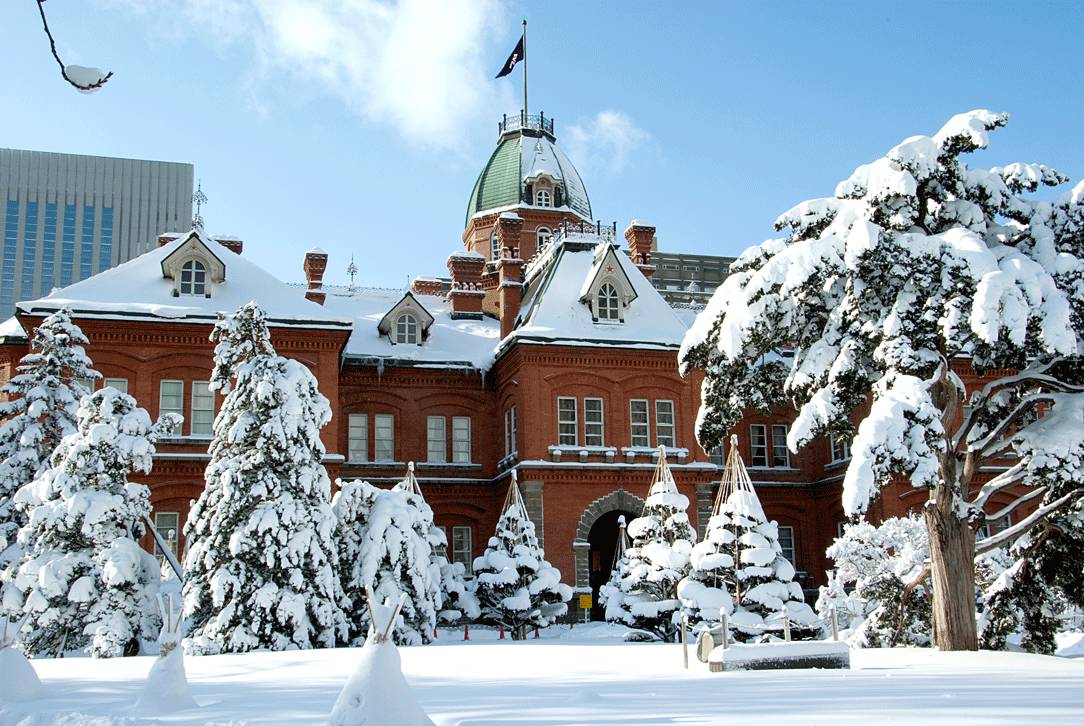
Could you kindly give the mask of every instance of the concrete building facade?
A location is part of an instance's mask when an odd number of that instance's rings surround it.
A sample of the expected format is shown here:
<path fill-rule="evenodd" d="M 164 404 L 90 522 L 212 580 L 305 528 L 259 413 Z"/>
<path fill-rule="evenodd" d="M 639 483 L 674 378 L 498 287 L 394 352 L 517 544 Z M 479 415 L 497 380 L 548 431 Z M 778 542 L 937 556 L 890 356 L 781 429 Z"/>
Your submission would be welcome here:
<path fill-rule="evenodd" d="M 160 233 L 187 229 L 191 225 L 194 168 L 191 164 L 68 154 L 0 148 L 0 230 L 3 246 L 0 261 L 0 314 L 11 315 L 16 302 L 46 295 L 55 287 L 66 287 L 150 250 Z"/>

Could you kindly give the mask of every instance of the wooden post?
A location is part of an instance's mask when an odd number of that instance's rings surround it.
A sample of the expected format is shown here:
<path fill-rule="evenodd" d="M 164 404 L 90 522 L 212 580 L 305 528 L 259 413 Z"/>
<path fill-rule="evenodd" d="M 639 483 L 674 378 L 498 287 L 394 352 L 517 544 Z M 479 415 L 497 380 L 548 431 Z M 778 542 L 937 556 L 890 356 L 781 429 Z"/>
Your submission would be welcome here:
<path fill-rule="evenodd" d="M 504 627 L 503 623 L 499 623 L 499 639 L 503 639 L 505 638 Z"/>
<path fill-rule="evenodd" d="M 470 640 L 469 633 L 469 623 L 464 623 L 464 636 L 463 640 L 465 641 L 469 641 Z"/>
<path fill-rule="evenodd" d="M 728 616 L 724 609 L 721 609 L 721 616 L 722 638 L 722 646 L 725 651 L 729 646 L 729 621 Z"/>
<path fill-rule="evenodd" d="M 688 669 L 687 627 L 688 623 L 688 616 L 683 614 L 681 618 L 680 635 L 682 648 L 684 669 Z"/>
<path fill-rule="evenodd" d="M 535 631 L 535 639 L 539 639 L 540 637 L 540 630 L 538 626 L 536 626 Z"/>
<path fill-rule="evenodd" d="M 833 638 L 834 642 L 839 640 L 838 623 L 836 609 L 834 605 L 830 609 L 831 625 Z"/>
<path fill-rule="evenodd" d="M 784 608 L 783 616 L 784 626 L 784 634 L 786 642 L 791 642 L 791 627 L 789 617 L 787 613 Z"/>

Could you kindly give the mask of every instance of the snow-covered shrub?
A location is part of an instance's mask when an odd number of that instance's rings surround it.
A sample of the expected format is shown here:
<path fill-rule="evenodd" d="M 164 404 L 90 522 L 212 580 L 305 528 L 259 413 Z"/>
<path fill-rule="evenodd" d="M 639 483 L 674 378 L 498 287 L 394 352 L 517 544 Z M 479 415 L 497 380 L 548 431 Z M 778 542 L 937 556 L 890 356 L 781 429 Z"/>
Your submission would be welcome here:
<path fill-rule="evenodd" d="M 335 564 L 335 520 L 330 507 L 330 482 L 321 461 L 325 451 L 318 432 L 331 418 L 330 404 L 318 391 L 316 379 L 302 363 L 276 355 L 270 343 L 265 316 L 253 302 L 217 322 L 210 338 L 217 342 L 211 388 L 226 396 L 215 420 L 203 493 L 194 505 L 184 531 L 190 545 L 185 559 L 184 614 L 190 619 L 188 649 L 196 654 L 272 649 L 331 647 L 346 634 Z"/>
<path fill-rule="evenodd" d="M 524 639 L 528 627 L 547 627 L 567 612 L 567 602 L 572 596 L 572 589 L 561 582 L 561 573 L 547 561 L 536 536 L 534 523 L 529 519 L 514 474 L 505 508 L 484 553 L 474 561 L 476 592 L 483 621 L 502 625 L 510 630 L 514 639 Z"/>
<path fill-rule="evenodd" d="M 14 548 L 17 530 L 27 522 L 27 514 L 14 507 L 14 495 L 21 487 L 39 477 L 47 467 L 50 456 L 63 437 L 74 431 L 79 400 L 88 392 L 79 381 L 92 381 L 100 375 L 91 368 L 92 364 L 83 347 L 88 341 L 66 308 L 47 316 L 35 330 L 31 340 L 31 351 L 21 359 L 17 367 L 18 373 L 0 389 L 10 399 L 0 403 L 0 499 L 0 570 L 20 556 Z"/>
<path fill-rule="evenodd" d="M 399 489 L 384 490 L 361 480 L 342 484 L 331 505 L 337 520 L 336 544 L 338 548 L 340 580 L 348 602 L 349 644 L 363 645 L 369 631 L 370 619 L 364 598 L 369 587 L 379 601 L 399 602 L 400 595 L 407 595 L 395 629 L 396 643 L 411 645 L 431 642 L 441 603 L 439 566 L 432 561 L 432 549 L 429 538 L 432 523 L 431 514 L 427 519 L 414 496 Z"/>
<path fill-rule="evenodd" d="M 627 552 L 629 545 L 626 523 L 624 515 L 620 515 L 618 519 L 619 529 L 614 561 L 608 581 L 599 587 L 599 605 L 603 608 L 606 621 L 611 622 L 623 622 L 624 604 L 624 594 L 621 588 L 621 583 L 628 573 L 629 562 Z"/>
<path fill-rule="evenodd" d="M 710 517 L 703 540 L 692 547 L 690 574 L 679 583 L 678 592 L 684 609 L 694 630 L 704 627 L 714 627 L 721 619 L 721 612 L 725 610 L 729 617 L 734 611 L 731 594 L 735 581 L 734 563 L 735 525 L 730 512 L 725 508 Z"/>
<path fill-rule="evenodd" d="M 621 592 L 620 605 L 614 602 L 606 614 L 609 620 L 613 609 L 613 619 L 652 634 L 665 641 L 673 640 L 677 631 L 681 604 L 677 590 L 678 583 L 688 574 L 692 549 L 696 534 L 689 521 L 687 511 L 689 499 L 679 492 L 664 456 L 660 450 L 658 467 L 642 514 L 627 525 L 630 545 L 626 552 L 627 570 L 619 584 Z"/>
<path fill-rule="evenodd" d="M 42 476 L 19 490 L 15 501 L 29 510 L 29 519 L 17 536 L 23 555 L 15 568 L 12 586 L 5 593 L 5 609 L 30 616 L 22 632 L 22 644 L 31 654 L 52 655 L 68 650 L 87 649 L 93 656 L 106 657 L 138 652 L 140 640 L 153 639 L 159 626 L 156 598 L 159 578 L 159 562 L 140 547 L 137 540 L 144 534 L 143 520 L 151 512 L 148 487 L 127 481 L 131 470 L 150 473 L 156 438 L 173 430 L 180 419 L 172 413 L 153 425 L 146 411 L 136 406 L 133 398 L 108 386 L 80 401 L 76 430 L 61 441 Z"/>

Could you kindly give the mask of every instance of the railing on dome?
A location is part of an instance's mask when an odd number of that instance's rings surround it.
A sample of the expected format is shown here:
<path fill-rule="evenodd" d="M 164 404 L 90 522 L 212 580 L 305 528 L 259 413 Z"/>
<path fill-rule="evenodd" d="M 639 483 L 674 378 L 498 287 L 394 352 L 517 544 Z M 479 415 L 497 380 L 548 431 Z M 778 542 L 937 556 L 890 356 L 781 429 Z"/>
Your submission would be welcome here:
<path fill-rule="evenodd" d="M 530 130 L 542 132 L 554 136 L 554 122 L 552 117 L 546 117 L 543 112 L 536 114 L 525 114 L 521 112 L 514 114 L 504 114 L 499 124 L 499 134 L 521 130 Z"/>
<path fill-rule="evenodd" d="M 554 256 L 556 251 L 565 241 L 576 242 L 582 244 L 586 242 L 595 245 L 602 241 L 613 243 L 618 242 L 617 221 L 604 226 L 599 220 L 594 223 L 586 222 L 573 223 L 566 221 L 555 229 L 549 242 L 526 262 L 524 269 L 524 280 L 529 283 L 539 272 L 547 266 Z"/>

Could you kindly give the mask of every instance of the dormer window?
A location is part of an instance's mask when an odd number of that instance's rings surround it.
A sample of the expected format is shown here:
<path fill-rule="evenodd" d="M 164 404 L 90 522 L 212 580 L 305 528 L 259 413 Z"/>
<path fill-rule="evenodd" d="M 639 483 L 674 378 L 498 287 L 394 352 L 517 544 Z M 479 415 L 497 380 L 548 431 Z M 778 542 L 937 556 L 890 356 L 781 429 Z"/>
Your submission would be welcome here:
<path fill-rule="evenodd" d="M 491 237 L 491 260 L 494 261 L 498 260 L 500 257 L 500 252 L 498 236 L 494 230 Z"/>
<path fill-rule="evenodd" d="M 398 344 L 410 344 L 414 345 L 418 344 L 419 336 L 419 324 L 417 319 L 412 313 L 404 313 L 397 318 L 395 330 L 395 342 Z"/>
<path fill-rule="evenodd" d="M 544 252 L 549 246 L 552 241 L 553 234 L 551 230 L 545 227 L 539 227 L 536 232 L 536 245 L 537 253 L 540 254 Z"/>
<path fill-rule="evenodd" d="M 202 296 L 206 295 L 206 268 L 200 261 L 192 259 L 184 263 L 181 268 L 181 277 L 179 285 L 179 294 L 186 295 Z"/>
<path fill-rule="evenodd" d="M 596 304 L 596 316 L 600 320 L 620 321 L 621 317 L 620 310 L 620 299 L 616 289 L 611 283 L 605 283 L 598 290 Z"/>
<path fill-rule="evenodd" d="M 544 207 L 548 208 L 553 206 L 551 192 L 547 189 L 538 189 L 535 193 L 535 205 L 539 207 Z"/>

